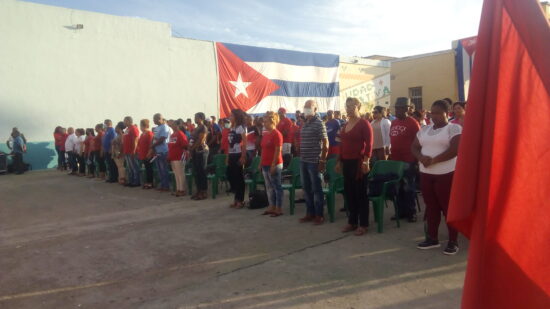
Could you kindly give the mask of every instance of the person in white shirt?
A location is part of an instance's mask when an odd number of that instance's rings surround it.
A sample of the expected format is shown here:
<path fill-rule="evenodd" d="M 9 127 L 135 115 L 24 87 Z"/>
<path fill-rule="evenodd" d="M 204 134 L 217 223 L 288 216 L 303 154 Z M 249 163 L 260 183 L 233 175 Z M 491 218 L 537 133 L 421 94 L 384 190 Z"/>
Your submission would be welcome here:
<path fill-rule="evenodd" d="M 390 141 L 390 135 L 391 121 L 385 118 L 386 108 L 380 106 L 376 106 L 373 111 L 373 116 L 374 120 L 372 120 L 371 124 L 373 131 L 373 148 L 372 157 L 375 161 L 378 160 L 387 160 L 389 154 L 391 142 Z"/>
<path fill-rule="evenodd" d="M 418 244 L 417 249 L 428 249 L 439 247 L 438 230 L 442 212 L 446 218 L 447 213 L 460 138 L 463 129 L 460 125 L 447 122 L 450 105 L 445 100 L 439 100 L 434 102 L 431 108 L 432 124 L 422 127 L 415 139 L 411 148 L 413 154 L 419 162 L 421 190 L 426 206 L 427 233 L 426 240 Z M 448 225 L 449 242 L 443 253 L 452 256 L 458 252 L 458 233 L 455 229 Z"/>
<path fill-rule="evenodd" d="M 83 155 L 84 146 L 84 142 L 86 137 L 85 134 L 85 130 L 82 128 L 78 128 L 80 129 L 76 129 L 75 134 L 76 139 L 74 141 L 74 154 L 76 158 L 76 162 L 78 163 L 78 176 L 85 176 L 86 169 L 85 158 L 84 153 Z"/>
<path fill-rule="evenodd" d="M 76 156 L 74 150 L 75 145 L 77 138 L 76 134 L 75 136 L 75 131 L 73 127 L 69 127 L 67 130 L 68 136 L 65 142 L 65 149 L 68 157 L 68 161 L 69 169 L 72 171 L 68 174 L 71 175 L 76 175 L 78 168 L 76 160 Z"/>

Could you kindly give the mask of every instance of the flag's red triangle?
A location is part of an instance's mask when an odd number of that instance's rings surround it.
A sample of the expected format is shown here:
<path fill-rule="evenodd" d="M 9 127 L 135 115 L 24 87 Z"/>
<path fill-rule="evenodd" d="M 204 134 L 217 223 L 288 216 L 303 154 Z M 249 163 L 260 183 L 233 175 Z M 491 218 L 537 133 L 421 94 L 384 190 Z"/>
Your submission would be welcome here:
<path fill-rule="evenodd" d="M 220 105 L 220 118 L 228 117 L 233 109 L 241 109 L 246 111 L 256 105 L 264 98 L 279 88 L 279 86 L 247 64 L 221 43 L 217 42 L 216 45 L 218 64 Z M 239 85 L 246 92 L 238 91 L 235 85 Z"/>
<path fill-rule="evenodd" d="M 550 94 L 550 27 L 537 1 L 485 0 L 476 47 L 476 52 L 468 101 L 468 111 L 461 140 L 448 217 L 448 222 L 470 237 L 469 257 L 463 297 L 462 308 L 550 308 L 550 245 L 550 194 L 548 189 L 550 181 Z"/>

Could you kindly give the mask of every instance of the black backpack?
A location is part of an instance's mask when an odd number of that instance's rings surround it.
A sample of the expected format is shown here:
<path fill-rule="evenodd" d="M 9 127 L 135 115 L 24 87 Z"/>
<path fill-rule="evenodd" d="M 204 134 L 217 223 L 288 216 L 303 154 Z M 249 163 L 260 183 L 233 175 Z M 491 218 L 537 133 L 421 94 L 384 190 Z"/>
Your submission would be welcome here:
<path fill-rule="evenodd" d="M 251 209 L 258 209 L 267 207 L 269 204 L 267 195 L 266 191 L 262 190 L 255 190 L 255 191 L 249 194 L 249 199 L 248 208 Z"/>
<path fill-rule="evenodd" d="M 384 183 L 388 181 L 398 179 L 398 175 L 396 174 L 390 173 L 388 174 L 381 174 L 377 175 L 370 180 L 368 184 L 368 196 L 379 196 L 382 192 Z M 389 190 L 388 195 L 392 196 L 396 194 L 396 188 L 394 187 L 390 187 Z"/>

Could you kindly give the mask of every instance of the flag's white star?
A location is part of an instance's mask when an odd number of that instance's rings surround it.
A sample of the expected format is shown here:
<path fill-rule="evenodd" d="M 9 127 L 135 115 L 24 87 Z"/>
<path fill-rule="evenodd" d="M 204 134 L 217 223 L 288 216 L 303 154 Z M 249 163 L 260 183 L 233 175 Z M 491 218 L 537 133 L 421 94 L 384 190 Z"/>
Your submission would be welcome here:
<path fill-rule="evenodd" d="M 240 73 L 238 75 L 237 81 L 228 81 L 236 88 L 235 91 L 235 98 L 242 94 L 246 97 L 248 98 L 248 93 L 247 95 L 246 88 L 252 83 L 250 82 L 245 82 L 243 81 Z"/>

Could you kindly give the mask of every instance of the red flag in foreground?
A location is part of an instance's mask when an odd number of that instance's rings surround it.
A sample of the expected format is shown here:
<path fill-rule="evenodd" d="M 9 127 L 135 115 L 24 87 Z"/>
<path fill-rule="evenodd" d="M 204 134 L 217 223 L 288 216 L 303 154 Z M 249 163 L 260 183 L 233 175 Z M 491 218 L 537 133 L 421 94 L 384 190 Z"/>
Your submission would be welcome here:
<path fill-rule="evenodd" d="M 537 0 L 485 0 L 480 25 L 468 102 L 468 111 L 461 140 L 448 217 L 449 222 L 470 238 L 469 256 L 462 303 L 462 308 L 550 308 L 550 27 Z"/>

